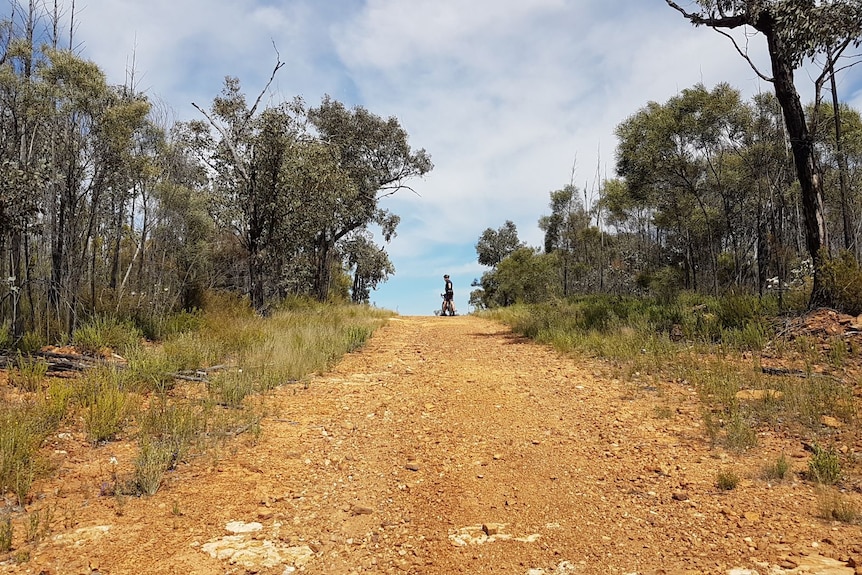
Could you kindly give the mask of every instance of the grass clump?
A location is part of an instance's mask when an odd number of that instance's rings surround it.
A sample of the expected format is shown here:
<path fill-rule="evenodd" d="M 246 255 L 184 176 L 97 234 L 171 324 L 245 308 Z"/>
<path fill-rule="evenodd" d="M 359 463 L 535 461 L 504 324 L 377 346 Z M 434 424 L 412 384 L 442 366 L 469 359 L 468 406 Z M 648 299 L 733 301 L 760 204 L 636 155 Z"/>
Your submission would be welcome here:
<path fill-rule="evenodd" d="M 114 476 L 112 492 L 120 494 L 156 493 L 165 471 L 197 449 L 204 451 L 244 433 L 258 437 L 263 403 L 248 398 L 329 368 L 339 357 L 362 346 L 391 313 L 366 306 L 326 305 L 311 301 L 290 301 L 282 308 L 273 308 L 266 319 L 255 313 L 245 301 L 217 297 L 210 311 L 178 314 L 148 326 L 148 334 L 165 338 L 161 346 L 142 345 L 142 333 L 135 324 L 107 316 L 95 318 L 78 329 L 71 340 L 86 353 L 98 353 L 109 347 L 129 359 L 124 369 L 95 368 L 72 380 L 52 380 L 47 384 L 41 379 L 46 363 L 26 357 L 24 347 L 13 379 L 20 388 L 35 392 L 29 403 L 0 403 L 0 491 L 16 493 L 23 502 L 33 480 L 43 469 L 37 458 L 39 446 L 71 410 L 82 419 L 88 440 L 95 444 L 114 439 L 134 421 L 140 450 L 133 475 L 121 482 Z M 179 381 L 175 374 L 201 375 L 206 383 Z M 218 404 L 235 409 L 217 409 Z"/>
<path fill-rule="evenodd" d="M 833 448 L 824 449 L 815 443 L 812 447 L 813 454 L 808 466 L 808 475 L 809 479 L 823 485 L 833 485 L 839 481 L 841 474 L 841 463 L 838 455 Z"/>
<path fill-rule="evenodd" d="M 131 321 L 121 321 L 115 318 L 98 316 L 78 328 L 73 335 L 72 343 L 85 354 L 96 355 L 106 349 L 115 350 L 123 356 L 140 345 L 142 333 Z"/>
<path fill-rule="evenodd" d="M 14 534 L 11 519 L 11 514 L 6 510 L 0 510 L 0 553 L 7 553 L 12 550 L 13 536 Z"/>
<path fill-rule="evenodd" d="M 170 403 L 164 399 L 153 403 L 148 410 L 141 415 L 139 423 L 141 437 L 167 445 L 176 455 L 176 459 L 181 459 L 201 433 L 206 430 L 207 420 L 208 415 L 204 409 L 189 403 Z"/>
<path fill-rule="evenodd" d="M 177 454 L 170 443 L 145 439 L 140 444 L 140 450 L 134 464 L 133 488 L 137 494 L 154 495 L 161 485 L 164 473 L 175 465 L 177 460 Z"/>
<path fill-rule="evenodd" d="M 755 430 L 739 410 L 735 410 L 728 423 L 726 441 L 728 448 L 738 451 L 741 451 L 755 447 L 757 443 L 757 435 Z"/>
<path fill-rule="evenodd" d="M 49 535 L 51 529 L 50 527 L 53 516 L 52 509 L 48 507 L 34 511 L 29 514 L 26 535 L 26 541 L 29 543 L 37 543 Z"/>
<path fill-rule="evenodd" d="M 39 447 L 47 435 L 55 430 L 66 413 L 70 395 L 68 389 L 58 384 L 52 384 L 44 395 L 33 400 L 17 403 L 0 403 L 0 492 L 15 492 L 19 502 L 24 502 L 34 478 L 42 467 L 37 457 Z"/>
<path fill-rule="evenodd" d="M 790 468 L 790 464 L 785 454 L 782 453 L 774 463 L 766 465 L 763 471 L 763 477 L 768 481 L 781 481 L 787 478 Z"/>
<path fill-rule="evenodd" d="M 22 354 L 19 350 L 15 363 L 15 367 L 9 370 L 8 376 L 11 384 L 23 390 L 31 393 L 40 390 L 48 370 L 48 363 L 42 358 Z"/>
<path fill-rule="evenodd" d="M 843 523 L 852 524 L 859 522 L 862 516 L 859 505 L 847 496 L 833 489 L 822 489 L 818 495 L 817 502 L 818 515 L 822 518 L 831 521 L 838 521 Z"/>
<path fill-rule="evenodd" d="M 735 489 L 738 485 L 740 480 L 738 475 L 734 472 L 730 470 L 721 470 L 716 477 L 716 487 L 723 491 L 729 491 Z"/>
<path fill-rule="evenodd" d="M 114 370 L 105 368 L 86 373 L 79 382 L 78 396 L 84 409 L 84 424 L 88 439 L 95 444 L 113 439 L 122 431 L 125 424 L 132 414 L 135 406 L 134 400 L 127 391 L 121 388 L 119 374 Z"/>

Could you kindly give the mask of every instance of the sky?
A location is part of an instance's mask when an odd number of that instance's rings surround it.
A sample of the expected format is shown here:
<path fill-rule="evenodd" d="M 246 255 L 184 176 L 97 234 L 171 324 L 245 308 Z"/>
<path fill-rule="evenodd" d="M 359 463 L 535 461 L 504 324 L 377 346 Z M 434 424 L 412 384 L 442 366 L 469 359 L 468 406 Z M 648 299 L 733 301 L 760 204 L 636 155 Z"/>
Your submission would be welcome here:
<path fill-rule="evenodd" d="M 425 148 L 436 167 L 423 178 L 406 182 L 413 188 L 384 199 L 381 205 L 402 217 L 397 236 L 386 247 L 397 273 L 370 295 L 372 304 L 407 315 L 430 315 L 440 306 L 444 272 L 452 276 L 458 313 L 467 313 L 470 283 L 488 269 L 477 263 L 475 245 L 482 232 L 512 220 L 526 245 L 542 246 L 538 218 L 549 213 L 549 194 L 573 182 L 592 202 L 602 179 L 614 176 L 616 126 L 651 101 L 663 103 L 684 89 L 701 82 L 709 89 L 724 81 L 741 91 L 744 99 L 771 89 L 737 53 L 728 39 L 709 29 L 694 28 L 662 0 L 147 0 L 77 0 L 73 44 L 80 54 L 98 64 L 113 84 L 132 82 L 176 122 L 202 118 L 192 103 L 207 109 L 228 75 L 238 77 L 250 101 L 263 89 L 278 59 L 284 62 L 264 100 L 273 104 L 300 96 L 313 107 L 327 94 L 349 107 L 361 106 L 384 118 L 395 116 L 407 132 L 413 149 Z M 853 68 L 839 76 L 839 96 L 857 109 L 862 108 L 862 71 Z M 769 71 L 761 36 L 738 35 L 764 73 Z M 803 98 L 812 93 L 812 80 L 804 71 L 796 76 Z"/>

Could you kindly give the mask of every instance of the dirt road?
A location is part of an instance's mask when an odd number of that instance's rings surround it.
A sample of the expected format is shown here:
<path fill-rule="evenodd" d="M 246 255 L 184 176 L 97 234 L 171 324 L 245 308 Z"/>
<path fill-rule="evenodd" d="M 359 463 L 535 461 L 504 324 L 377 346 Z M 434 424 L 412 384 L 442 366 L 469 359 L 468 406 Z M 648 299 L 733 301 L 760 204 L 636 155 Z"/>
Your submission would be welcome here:
<path fill-rule="evenodd" d="M 108 473 L 110 456 L 125 464 L 134 457 L 133 449 L 112 444 L 83 456 L 82 438 L 69 439 L 59 482 L 40 484 L 41 501 L 54 510 L 51 534 L 33 550 L 28 562 L 0 564 L 0 573 L 213 574 L 357 573 L 500 574 L 721 573 L 862 573 L 862 527 L 826 522 L 816 516 L 816 489 L 796 477 L 773 485 L 758 477 L 762 466 L 786 452 L 796 472 L 805 469 L 808 455 L 798 441 L 761 434 L 758 448 L 743 456 L 711 448 L 704 433 L 695 391 L 679 383 L 615 379 L 609 366 L 559 354 L 514 336 L 500 325 L 473 317 L 398 317 L 377 332 L 365 348 L 345 358 L 331 372 L 273 393 L 258 442 L 240 436 L 233 450 L 180 465 L 155 497 L 123 500 L 98 495 L 99 476 Z M 719 472 L 735 472 L 741 479 L 737 488 L 726 492 L 715 487 Z"/>

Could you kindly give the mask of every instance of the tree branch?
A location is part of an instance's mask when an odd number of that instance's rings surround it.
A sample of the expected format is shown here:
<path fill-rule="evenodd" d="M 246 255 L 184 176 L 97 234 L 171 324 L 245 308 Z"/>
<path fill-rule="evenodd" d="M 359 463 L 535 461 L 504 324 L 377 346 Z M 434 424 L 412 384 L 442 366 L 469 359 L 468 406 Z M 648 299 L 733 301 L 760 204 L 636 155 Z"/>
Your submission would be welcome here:
<path fill-rule="evenodd" d="M 775 79 L 766 75 L 761 72 L 747 54 L 738 44 L 735 38 L 734 38 L 728 33 L 714 26 L 711 26 L 716 32 L 730 39 L 734 47 L 742 58 L 746 60 L 751 68 L 759 77 L 765 81 L 772 83 Z"/>
<path fill-rule="evenodd" d="M 689 13 L 672 0 L 665 0 L 668 5 L 679 12 L 695 26 L 705 25 L 714 28 L 735 28 L 750 24 L 747 15 L 743 14 L 727 16 L 722 11 L 720 17 L 716 18 L 712 17 L 708 17 L 698 13 Z"/>
<path fill-rule="evenodd" d="M 277 61 L 275 66 L 268 81 L 258 96 L 253 106 L 247 113 L 245 123 L 243 124 L 243 128 L 254 114 L 263 96 L 269 89 L 277 73 L 286 63 L 280 61 L 280 55 L 273 40 L 273 46 L 277 56 Z"/>
<path fill-rule="evenodd" d="M 719 10 L 720 17 L 708 17 L 698 13 L 689 13 L 672 0 L 666 0 L 666 3 L 681 14 L 695 26 L 708 26 L 720 34 L 730 39 L 737 52 L 747 61 L 754 72 L 763 80 L 772 83 L 775 79 L 762 73 L 750 58 L 745 50 L 742 49 L 733 36 L 721 29 L 733 29 L 752 24 L 747 14 L 726 15 L 722 9 Z"/>

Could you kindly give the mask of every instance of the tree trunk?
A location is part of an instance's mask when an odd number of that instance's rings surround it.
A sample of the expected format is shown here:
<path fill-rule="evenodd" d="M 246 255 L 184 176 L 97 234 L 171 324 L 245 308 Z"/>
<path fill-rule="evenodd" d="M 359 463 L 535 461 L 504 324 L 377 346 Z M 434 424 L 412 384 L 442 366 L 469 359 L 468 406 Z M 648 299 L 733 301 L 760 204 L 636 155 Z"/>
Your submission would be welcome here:
<path fill-rule="evenodd" d="M 846 176 L 848 169 L 845 155 L 843 150 L 840 105 L 835 77 L 834 65 L 830 63 L 830 80 L 832 95 L 834 124 L 835 128 L 837 161 L 839 172 L 839 181 L 842 217 L 843 221 L 844 243 L 844 249 L 850 251 L 853 247 L 853 239 L 851 231 L 852 227 L 847 197 L 847 185 Z M 831 63 L 832 59 L 830 52 L 829 57 Z"/>
<path fill-rule="evenodd" d="M 783 112 L 800 187 L 807 249 L 812 260 L 814 271 L 814 284 L 809 304 L 812 308 L 829 304 L 828 297 L 823 289 L 821 273 L 824 260 L 828 255 L 827 229 L 824 216 L 822 182 L 815 161 L 815 153 L 813 140 L 807 126 L 803 107 L 794 83 L 793 65 L 787 56 L 787 49 L 778 35 L 774 30 L 772 21 L 768 19 L 766 23 L 758 28 L 766 37 L 772 66 L 775 93 Z"/>

